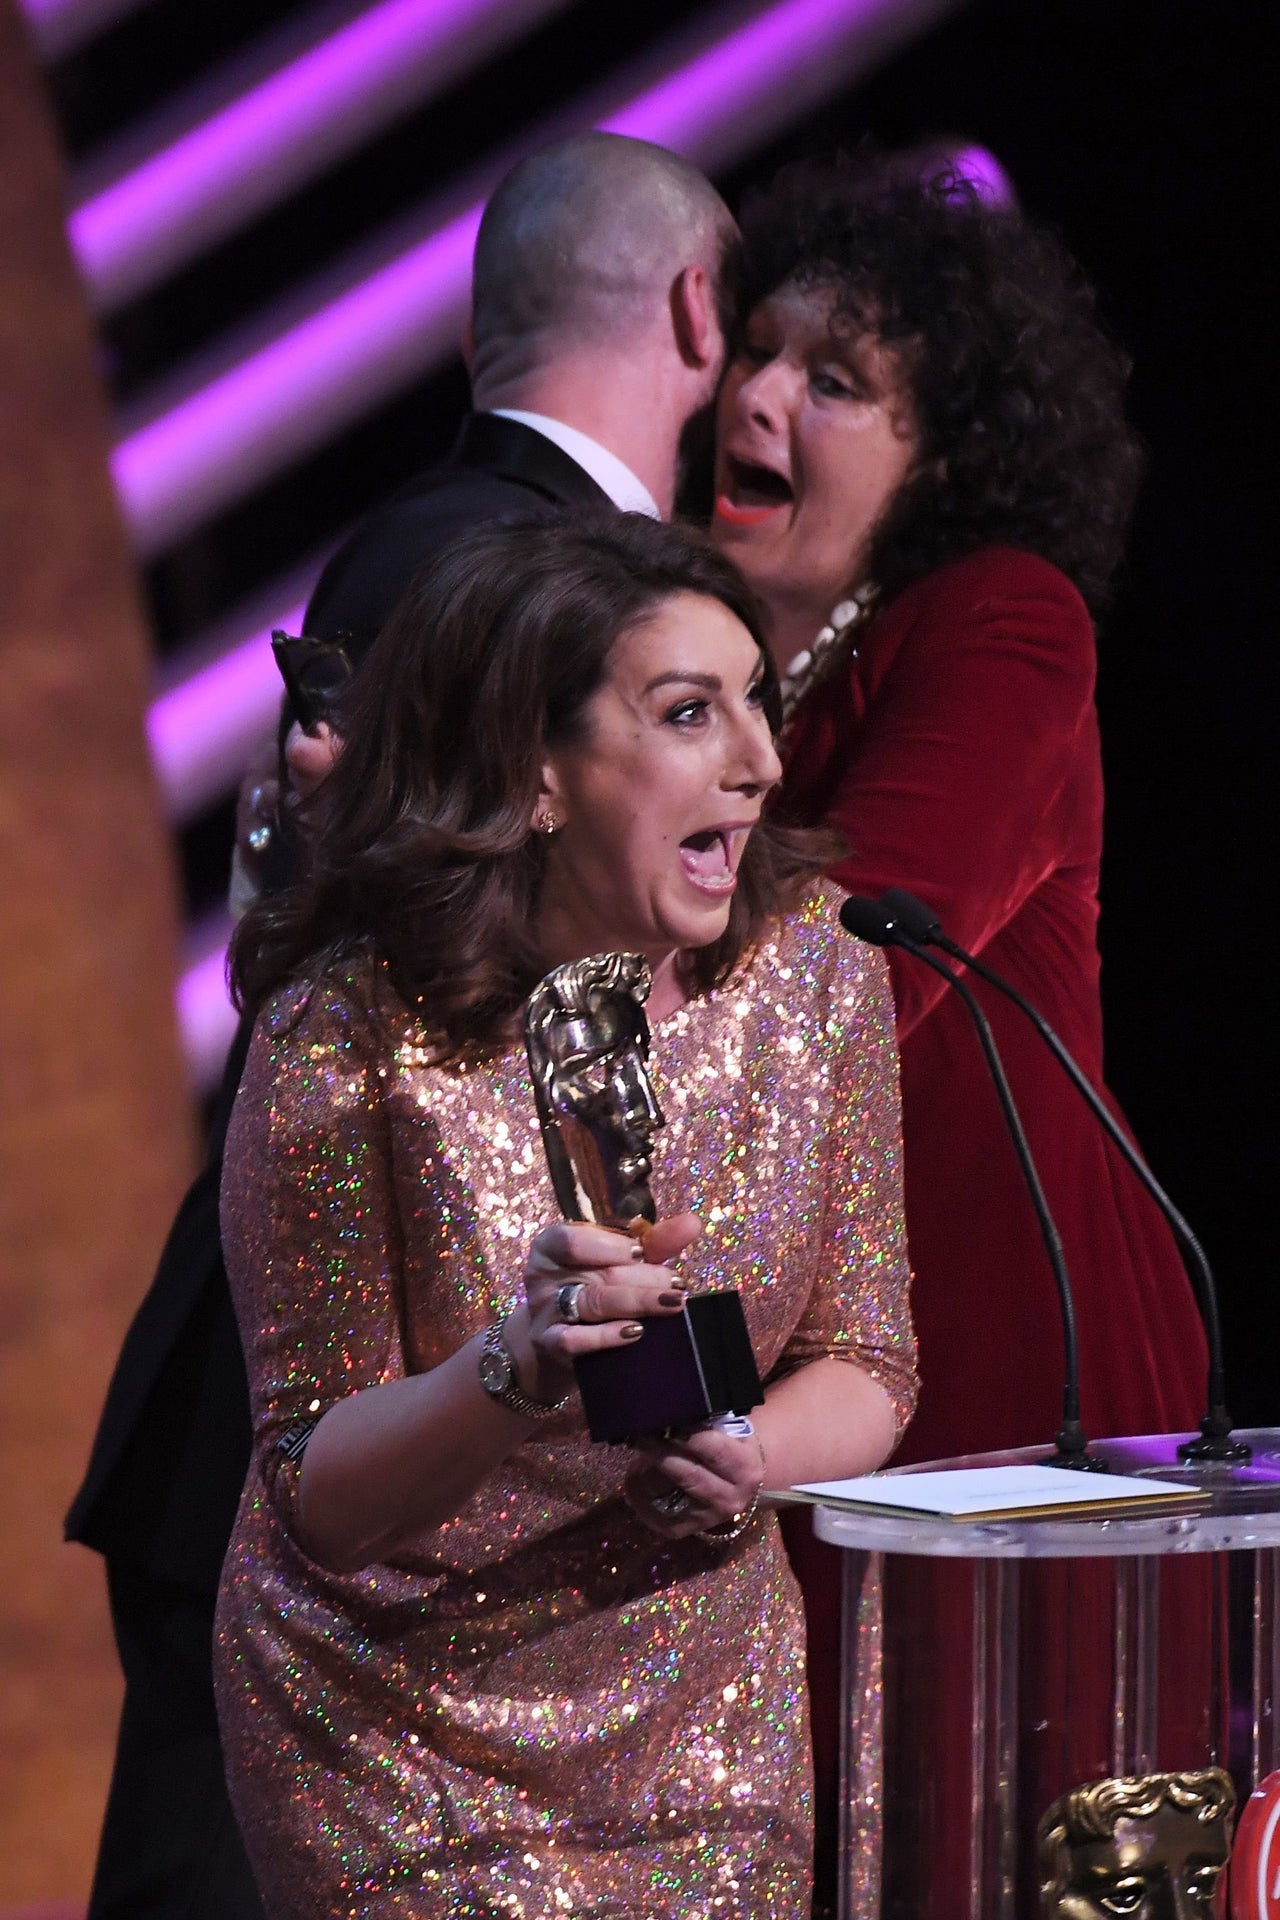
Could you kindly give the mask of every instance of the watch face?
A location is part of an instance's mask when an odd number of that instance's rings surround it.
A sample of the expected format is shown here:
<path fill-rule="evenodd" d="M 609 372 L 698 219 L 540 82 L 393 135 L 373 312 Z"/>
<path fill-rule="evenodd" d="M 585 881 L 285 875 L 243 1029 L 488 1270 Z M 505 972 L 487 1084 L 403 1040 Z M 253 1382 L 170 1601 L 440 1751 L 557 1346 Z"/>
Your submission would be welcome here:
<path fill-rule="evenodd" d="M 501 1348 L 484 1347 L 479 1360 L 479 1373 L 482 1385 L 490 1394 L 500 1394 L 510 1387 L 513 1376 L 513 1368 L 510 1356 Z"/>

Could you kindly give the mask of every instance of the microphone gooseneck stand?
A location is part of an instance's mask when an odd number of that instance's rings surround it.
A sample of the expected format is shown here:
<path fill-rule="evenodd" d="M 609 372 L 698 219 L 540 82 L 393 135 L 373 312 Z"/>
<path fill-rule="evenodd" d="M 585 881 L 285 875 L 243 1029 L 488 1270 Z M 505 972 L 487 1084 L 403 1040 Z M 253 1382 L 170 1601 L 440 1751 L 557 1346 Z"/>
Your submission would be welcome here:
<path fill-rule="evenodd" d="M 914 895 L 892 888 L 882 895 L 881 911 L 891 926 L 919 947 L 926 945 L 938 946 L 1009 999 L 1033 1025 L 1065 1073 L 1167 1221 L 1183 1253 L 1205 1329 L 1208 1352 L 1207 1404 L 1197 1439 L 1185 1442 L 1177 1449 L 1181 1458 L 1194 1462 L 1245 1463 L 1253 1453 L 1247 1443 L 1232 1438 L 1232 1421 L 1225 1403 L 1225 1376 L 1219 1308 L 1215 1281 L 1201 1243 L 1098 1092 L 1044 1016 L 1010 982 L 949 938 L 932 912 Z"/>
<path fill-rule="evenodd" d="M 1075 1308 L 1060 1237 L 1051 1215 L 989 1023 L 974 996 L 955 971 L 926 950 L 883 906 L 864 897 L 852 896 L 843 903 L 839 917 L 847 932 L 877 946 L 898 945 L 938 973 L 961 997 L 975 1026 L 1035 1213 L 1058 1292 L 1064 1345 L 1063 1420 L 1054 1442 L 1055 1452 L 1048 1464 L 1080 1471 L 1107 1472 L 1107 1464 L 1089 1453 L 1089 1442 L 1081 1423 L 1078 1350 Z"/>

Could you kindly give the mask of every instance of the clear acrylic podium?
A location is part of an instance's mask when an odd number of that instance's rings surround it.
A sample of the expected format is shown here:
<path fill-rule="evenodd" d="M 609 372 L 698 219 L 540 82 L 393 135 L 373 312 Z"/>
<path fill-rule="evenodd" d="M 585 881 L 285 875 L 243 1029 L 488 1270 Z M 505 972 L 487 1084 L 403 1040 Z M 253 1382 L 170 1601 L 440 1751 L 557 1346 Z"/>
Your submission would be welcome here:
<path fill-rule="evenodd" d="M 972 1524 L 882 1516 L 818 1506 L 813 1519 L 819 1537 L 844 1550 L 840 1920 L 1027 1920 L 1041 1912 L 1035 1834 L 1050 1802 L 1091 1779 L 1223 1766 L 1232 1776 L 1239 1805 L 1280 1760 L 1280 1428 L 1242 1432 L 1254 1455 L 1243 1466 L 1188 1466 L 1177 1459 L 1180 1435 L 1106 1440 L 1092 1447 L 1118 1473 L 1177 1481 L 1210 1497 L 1198 1510 L 1102 1519 L 1045 1518 Z M 1045 1448 L 930 1463 L 933 1468 L 1044 1461 Z"/>

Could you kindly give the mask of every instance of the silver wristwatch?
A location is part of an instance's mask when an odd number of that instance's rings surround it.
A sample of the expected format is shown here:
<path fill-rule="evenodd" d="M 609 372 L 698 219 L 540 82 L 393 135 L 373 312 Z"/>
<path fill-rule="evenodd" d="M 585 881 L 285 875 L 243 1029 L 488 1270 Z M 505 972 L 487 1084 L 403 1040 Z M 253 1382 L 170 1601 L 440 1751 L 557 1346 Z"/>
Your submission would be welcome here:
<path fill-rule="evenodd" d="M 539 1400 L 525 1393 L 518 1383 L 514 1358 L 505 1342 L 502 1323 L 487 1329 L 483 1337 L 479 1359 L 479 1377 L 482 1386 L 492 1399 L 521 1416 L 537 1420 L 549 1418 L 563 1409 L 570 1397 L 567 1393 L 552 1403 Z"/>

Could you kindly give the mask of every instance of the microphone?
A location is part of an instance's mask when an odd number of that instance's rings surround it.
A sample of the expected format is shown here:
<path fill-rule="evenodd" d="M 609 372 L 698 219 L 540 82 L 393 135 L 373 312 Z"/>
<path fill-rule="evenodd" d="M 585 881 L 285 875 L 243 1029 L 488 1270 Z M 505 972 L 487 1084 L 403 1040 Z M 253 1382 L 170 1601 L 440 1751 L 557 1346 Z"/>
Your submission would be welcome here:
<path fill-rule="evenodd" d="M 1225 1404 L 1225 1376 L 1217 1289 L 1206 1255 L 1195 1233 L 1157 1180 L 1141 1154 L 1048 1021 L 1011 983 L 948 937 L 932 912 L 917 898 L 901 889 L 886 890 L 878 909 L 891 927 L 902 930 L 917 947 L 933 944 L 964 965 L 1010 1000 L 1030 1021 L 1154 1203 L 1164 1215 L 1182 1251 L 1202 1317 L 1208 1351 L 1207 1409 L 1200 1423 L 1200 1438 L 1181 1444 L 1178 1457 L 1194 1462 L 1244 1463 L 1252 1457 L 1252 1450 L 1245 1442 L 1232 1439 L 1232 1421 Z"/>
<path fill-rule="evenodd" d="M 861 896 L 849 896 L 841 907 L 839 917 L 846 931 L 876 946 L 899 945 L 939 973 L 962 999 L 975 1026 L 1036 1216 L 1058 1292 L 1064 1344 L 1063 1420 L 1049 1464 L 1083 1471 L 1106 1472 L 1107 1464 L 1088 1453 L 1089 1442 L 1081 1424 L 1078 1349 L 1075 1306 L 1062 1247 L 988 1021 L 972 992 L 955 971 L 926 950 L 882 904 Z"/>

